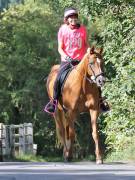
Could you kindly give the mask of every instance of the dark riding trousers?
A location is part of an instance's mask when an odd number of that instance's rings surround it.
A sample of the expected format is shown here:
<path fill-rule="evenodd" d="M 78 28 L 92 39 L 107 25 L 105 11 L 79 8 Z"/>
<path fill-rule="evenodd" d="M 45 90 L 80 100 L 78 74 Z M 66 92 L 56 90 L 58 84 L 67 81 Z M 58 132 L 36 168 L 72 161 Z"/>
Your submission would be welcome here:
<path fill-rule="evenodd" d="M 68 73 L 75 65 L 79 64 L 79 61 L 75 61 L 75 60 L 71 62 L 61 62 L 57 76 L 54 84 L 53 99 L 58 100 L 59 96 L 60 98 L 61 92 L 61 85 L 60 81 L 62 74 L 66 71 L 67 71 L 66 75 L 66 77 Z"/>

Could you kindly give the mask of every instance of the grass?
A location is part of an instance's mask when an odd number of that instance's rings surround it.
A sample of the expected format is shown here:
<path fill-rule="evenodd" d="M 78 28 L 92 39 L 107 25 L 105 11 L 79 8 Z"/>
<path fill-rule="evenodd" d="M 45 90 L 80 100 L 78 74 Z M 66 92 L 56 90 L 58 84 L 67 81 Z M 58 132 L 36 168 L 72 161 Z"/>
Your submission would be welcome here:
<path fill-rule="evenodd" d="M 87 155 L 89 156 L 85 156 L 87 157 L 82 160 L 84 161 L 96 161 L 96 159 L 94 155 Z"/>
<path fill-rule="evenodd" d="M 41 156 L 37 155 L 39 156 L 29 154 L 27 155 L 19 155 L 15 157 L 12 159 L 10 159 L 10 161 L 23 162 L 64 162 L 63 158 L 61 157 L 63 156 L 59 157 L 45 157 Z M 88 161 L 95 161 L 95 157 L 92 155 L 91 155 L 87 156 L 88 157 L 82 159 L 81 157 L 81 159 L 75 158 L 71 161 L 73 162 Z"/>
<path fill-rule="evenodd" d="M 47 157 L 32 155 L 18 155 L 20 156 L 16 156 L 14 159 L 14 161 L 29 162 L 62 162 L 62 158 L 58 157 Z"/>
<path fill-rule="evenodd" d="M 64 161 L 62 157 L 45 157 L 41 156 L 29 155 L 19 155 L 21 156 L 16 156 L 13 160 L 13 161 L 28 162 L 62 162 Z M 88 161 L 95 161 L 95 157 L 90 155 L 83 159 L 80 159 L 76 158 L 71 161 L 73 162 Z"/>
<path fill-rule="evenodd" d="M 127 147 L 124 149 L 123 150 L 109 153 L 108 154 L 104 160 L 104 162 L 135 162 L 135 144 L 133 144 L 135 143 L 131 144 Z M 17 156 L 14 158 L 9 160 L 11 161 L 28 162 L 63 162 L 63 160 L 62 156 L 58 157 L 45 157 L 41 156 L 37 155 L 39 156 L 28 154 L 30 155 L 25 155 Z M 90 155 L 85 158 L 80 159 L 78 158 L 73 159 L 72 163 L 73 162 L 88 161 L 95 161 L 95 157 L 94 155 Z"/>
<path fill-rule="evenodd" d="M 131 145 L 123 150 L 115 152 L 110 152 L 112 153 L 108 154 L 105 160 L 107 162 L 122 161 L 131 162 L 135 162 L 135 145 L 132 145 L 131 147 Z"/>

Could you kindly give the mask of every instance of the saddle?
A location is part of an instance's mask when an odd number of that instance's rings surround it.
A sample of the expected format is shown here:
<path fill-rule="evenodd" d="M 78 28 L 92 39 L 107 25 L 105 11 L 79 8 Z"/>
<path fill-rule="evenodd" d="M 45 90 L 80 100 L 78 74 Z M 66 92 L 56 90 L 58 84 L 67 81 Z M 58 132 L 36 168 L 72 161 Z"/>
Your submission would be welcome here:
<path fill-rule="evenodd" d="M 69 65 L 68 67 L 67 65 L 67 67 L 63 73 L 61 75 L 59 82 L 60 88 L 61 86 L 60 90 L 62 93 L 64 85 L 70 73 L 74 68 L 78 63 L 79 65 L 79 61 L 73 60 L 75 61 L 72 61 Z"/>

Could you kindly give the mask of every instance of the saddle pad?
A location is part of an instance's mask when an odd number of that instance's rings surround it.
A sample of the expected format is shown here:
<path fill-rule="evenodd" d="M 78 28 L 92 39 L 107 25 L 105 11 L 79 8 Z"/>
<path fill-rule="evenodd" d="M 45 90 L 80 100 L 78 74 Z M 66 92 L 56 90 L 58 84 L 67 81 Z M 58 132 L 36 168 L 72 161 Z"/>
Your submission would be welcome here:
<path fill-rule="evenodd" d="M 61 75 L 59 82 L 60 88 L 60 94 L 61 94 L 66 80 L 68 76 L 72 70 L 72 68 L 73 70 L 75 66 L 79 64 L 80 61 L 76 60 L 73 61 L 67 65 L 65 69 Z"/>
<path fill-rule="evenodd" d="M 62 92 L 65 82 L 70 72 L 72 71 L 73 67 L 70 66 L 69 65 L 61 75 L 59 83 L 60 83 L 61 91 Z"/>

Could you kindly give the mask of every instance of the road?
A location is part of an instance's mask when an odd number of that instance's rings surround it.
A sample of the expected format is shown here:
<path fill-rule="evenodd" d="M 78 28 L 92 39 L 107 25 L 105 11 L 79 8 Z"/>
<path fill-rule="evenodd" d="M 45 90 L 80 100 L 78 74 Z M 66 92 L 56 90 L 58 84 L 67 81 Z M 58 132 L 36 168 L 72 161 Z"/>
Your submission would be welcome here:
<path fill-rule="evenodd" d="M 66 163 L 50 163 L 46 162 L 42 163 L 18 162 L 3 162 L 5 163 L 0 162 L 0 180 L 135 180 L 135 164 L 131 163 L 130 164 L 122 163 L 111 163 L 100 165 L 96 165 L 95 163 L 91 162 L 86 162 Z"/>

